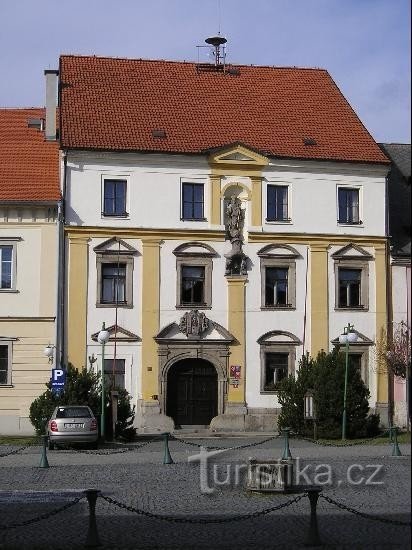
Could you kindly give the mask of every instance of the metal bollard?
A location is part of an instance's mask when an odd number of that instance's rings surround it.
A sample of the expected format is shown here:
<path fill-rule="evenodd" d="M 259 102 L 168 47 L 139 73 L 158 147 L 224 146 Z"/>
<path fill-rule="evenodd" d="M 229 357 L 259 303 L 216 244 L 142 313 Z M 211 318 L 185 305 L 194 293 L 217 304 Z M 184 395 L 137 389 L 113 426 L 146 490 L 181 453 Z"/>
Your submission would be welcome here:
<path fill-rule="evenodd" d="M 392 427 L 393 437 L 393 445 L 392 456 L 396 456 L 397 457 L 402 456 L 402 454 L 399 447 L 397 439 L 397 427 L 395 426 Z"/>
<path fill-rule="evenodd" d="M 47 435 L 43 435 L 41 436 L 42 440 L 42 444 L 41 457 L 39 467 L 42 468 L 49 468 L 49 465 L 47 457 L 47 447 L 48 437 Z"/>
<path fill-rule="evenodd" d="M 170 433 L 163 433 L 164 439 L 164 455 L 163 464 L 173 464 L 174 462 L 172 458 L 170 453 L 168 444 Z"/>
<path fill-rule="evenodd" d="M 89 507 L 89 521 L 87 537 L 85 543 L 84 547 L 91 548 L 101 546 L 101 543 L 98 534 L 97 527 L 95 510 L 96 506 L 96 502 L 100 492 L 99 490 L 91 489 L 83 491 L 86 495 Z"/>
<path fill-rule="evenodd" d="M 284 435 L 284 449 L 282 457 L 283 460 L 292 459 L 292 457 L 289 446 L 289 436 L 290 428 L 285 428 L 281 430 Z"/>
<path fill-rule="evenodd" d="M 308 534 L 305 542 L 305 546 L 318 546 L 322 545 L 319 533 L 317 518 L 317 505 L 320 491 L 323 489 L 319 488 L 312 488 L 307 490 L 308 495 L 310 503 L 310 522 Z"/>

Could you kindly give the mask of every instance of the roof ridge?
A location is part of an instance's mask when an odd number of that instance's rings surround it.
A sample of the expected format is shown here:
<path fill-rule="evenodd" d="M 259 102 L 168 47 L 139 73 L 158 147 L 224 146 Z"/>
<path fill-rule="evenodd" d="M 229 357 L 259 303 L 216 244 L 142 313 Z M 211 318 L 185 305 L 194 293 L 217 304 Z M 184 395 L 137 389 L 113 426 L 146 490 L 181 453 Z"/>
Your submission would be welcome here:
<path fill-rule="evenodd" d="M 166 63 L 188 65 L 199 65 L 198 61 L 164 59 L 138 58 L 110 56 L 86 54 L 61 54 L 59 58 L 87 58 L 100 60 L 123 61 L 135 61 L 153 63 Z M 271 69 L 288 70 L 297 70 L 320 71 L 328 73 L 327 69 L 319 67 L 284 66 L 251 64 L 241 63 L 234 62 L 228 62 L 225 64 L 229 66 L 234 65 L 237 67 L 267 68 Z"/>

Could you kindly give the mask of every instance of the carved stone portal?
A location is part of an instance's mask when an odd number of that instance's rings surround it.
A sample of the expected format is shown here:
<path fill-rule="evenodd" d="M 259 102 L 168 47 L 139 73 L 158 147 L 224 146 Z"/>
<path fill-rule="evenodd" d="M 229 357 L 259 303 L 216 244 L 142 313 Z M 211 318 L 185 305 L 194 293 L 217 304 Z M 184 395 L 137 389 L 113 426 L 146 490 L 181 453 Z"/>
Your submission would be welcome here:
<path fill-rule="evenodd" d="M 199 338 L 209 327 L 209 320 L 204 313 L 197 310 L 193 310 L 184 314 L 180 320 L 179 327 L 180 331 L 185 334 L 189 338 Z"/>

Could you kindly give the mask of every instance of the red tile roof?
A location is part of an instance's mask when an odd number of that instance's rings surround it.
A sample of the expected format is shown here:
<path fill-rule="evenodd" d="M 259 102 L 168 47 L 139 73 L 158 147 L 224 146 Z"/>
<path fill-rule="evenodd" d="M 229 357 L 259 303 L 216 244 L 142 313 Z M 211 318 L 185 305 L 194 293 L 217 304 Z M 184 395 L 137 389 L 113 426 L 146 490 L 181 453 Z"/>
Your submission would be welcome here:
<path fill-rule="evenodd" d="M 200 153 L 235 142 L 240 142 L 272 156 L 384 163 L 388 161 L 345 99 L 327 71 L 319 69 L 279 68 L 255 66 L 239 66 L 240 74 L 235 75 L 212 72 L 198 72 L 194 63 L 153 60 L 138 60 L 63 55 L 60 62 L 60 76 L 62 84 L 61 114 L 62 120 L 62 146 L 67 148 L 185 153 Z M 152 136 L 153 130 L 165 130 L 166 138 Z M 304 145 L 304 138 L 314 138 L 317 145 Z"/>
<path fill-rule="evenodd" d="M 60 199 L 59 176 L 59 147 L 57 142 L 45 142 L 44 133 L 37 129 L 28 127 L 28 120 L 32 118 L 45 118 L 45 110 L 40 108 L 28 108 L 26 109 L 0 109 L 0 201 L 27 201 L 31 202 L 56 201 Z"/>

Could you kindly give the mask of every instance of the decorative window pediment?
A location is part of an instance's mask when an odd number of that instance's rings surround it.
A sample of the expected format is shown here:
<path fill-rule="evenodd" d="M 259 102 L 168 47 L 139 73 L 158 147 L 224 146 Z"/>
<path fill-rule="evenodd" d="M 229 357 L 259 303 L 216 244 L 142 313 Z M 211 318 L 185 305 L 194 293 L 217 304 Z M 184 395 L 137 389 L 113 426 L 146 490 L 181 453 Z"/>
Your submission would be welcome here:
<path fill-rule="evenodd" d="M 242 164 L 260 166 L 265 166 L 268 164 L 268 160 L 266 156 L 240 143 L 237 143 L 212 151 L 210 157 L 210 162 L 218 164 Z"/>
<path fill-rule="evenodd" d="M 274 330 L 266 333 L 260 337 L 257 341 L 258 344 L 263 345 L 290 345 L 299 346 L 302 342 L 293 334 L 286 331 Z"/>
<path fill-rule="evenodd" d="M 113 325 L 105 329 L 110 333 L 109 341 L 126 342 L 134 342 L 141 341 L 141 338 L 137 335 L 129 331 L 118 325 L 116 330 L 116 325 Z M 100 331 L 96 332 L 91 337 L 93 341 L 97 341 L 97 338 Z"/>
<path fill-rule="evenodd" d="M 373 256 L 361 247 L 353 243 L 349 243 L 349 244 L 338 250 L 330 256 L 336 260 L 373 260 Z"/>
<path fill-rule="evenodd" d="M 301 256 L 297 250 L 291 246 L 287 245 L 279 244 L 272 244 L 264 247 L 258 251 L 257 256 L 264 258 L 271 258 L 294 259 L 301 258 Z"/>
<path fill-rule="evenodd" d="M 214 249 L 209 245 L 199 242 L 189 242 L 178 246 L 173 252 L 174 255 L 178 257 L 217 257 L 218 255 Z"/>
<path fill-rule="evenodd" d="M 123 240 L 117 237 L 113 237 L 109 239 L 98 245 L 93 249 L 95 253 L 100 254 L 105 254 L 118 255 L 116 254 L 125 255 L 134 255 L 139 252 L 132 246 Z"/>

